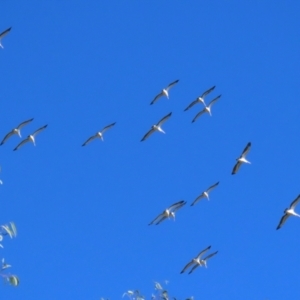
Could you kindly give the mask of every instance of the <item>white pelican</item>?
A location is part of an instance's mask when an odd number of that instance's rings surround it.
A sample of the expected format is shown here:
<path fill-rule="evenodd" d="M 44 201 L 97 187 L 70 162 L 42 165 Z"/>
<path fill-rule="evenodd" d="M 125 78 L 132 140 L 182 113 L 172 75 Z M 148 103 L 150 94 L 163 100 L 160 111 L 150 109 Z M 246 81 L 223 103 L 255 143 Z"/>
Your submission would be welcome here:
<path fill-rule="evenodd" d="M 199 103 L 203 103 L 204 106 L 206 106 L 206 105 L 204 100 L 207 95 L 215 89 L 215 86 L 212 87 L 204 92 L 204 93 L 191 103 L 184 111 L 186 111 L 192 107 L 196 104 Z"/>
<path fill-rule="evenodd" d="M 33 117 L 32 119 L 30 119 L 21 123 L 14 129 L 13 129 L 8 133 L 6 135 L 3 139 L 1 143 L 0 144 L 1 145 L 3 145 L 7 140 L 8 139 L 13 135 L 16 134 L 21 138 L 21 133 L 20 131 L 22 127 L 23 127 L 32 121 L 33 121 Z"/>
<path fill-rule="evenodd" d="M 18 144 L 13 151 L 16 151 L 17 150 L 26 143 L 29 142 L 31 142 L 35 145 L 33 146 L 37 145 L 35 143 L 35 136 L 42 131 L 48 126 L 46 125 L 38 129 L 30 135 L 25 139 Z"/>
<path fill-rule="evenodd" d="M 196 204 L 200 199 L 206 197 L 209 201 L 209 192 L 212 190 L 217 186 L 218 186 L 219 182 L 216 183 L 208 188 L 208 189 L 198 196 L 191 205 L 192 206 Z"/>
<path fill-rule="evenodd" d="M 175 221 L 175 212 L 186 204 L 186 201 L 182 200 L 173 204 L 169 207 L 166 209 L 160 214 L 152 221 L 147 225 L 151 225 L 155 223 L 156 226 L 166 219 L 172 217 Z"/>
<path fill-rule="evenodd" d="M 202 259 L 199 261 L 200 263 L 197 262 L 193 268 L 192 268 L 188 274 L 191 274 L 197 267 L 201 265 L 201 266 L 205 266 L 207 269 L 207 260 L 209 259 L 218 253 L 218 251 L 215 252 L 207 256 L 203 259 Z"/>
<path fill-rule="evenodd" d="M 165 96 L 169 99 L 169 93 L 168 93 L 171 88 L 178 83 L 179 80 L 177 80 L 171 83 L 165 88 L 157 95 L 155 97 L 151 103 L 149 104 L 151 105 L 155 103 L 160 97 Z"/>
<path fill-rule="evenodd" d="M 203 250 L 184 267 L 180 273 L 184 273 L 189 267 L 195 264 L 201 265 L 201 256 L 211 248 L 211 246 L 209 246 Z"/>
<path fill-rule="evenodd" d="M 96 133 L 96 134 L 92 136 L 81 145 L 84 146 L 96 138 L 100 138 L 103 141 L 104 140 L 103 137 L 104 132 L 113 127 L 116 123 L 116 122 L 113 123 L 105 127 L 100 131 Z"/>
<path fill-rule="evenodd" d="M 251 143 L 249 142 L 243 151 L 240 157 L 236 159 L 237 161 L 237 162 L 234 167 L 232 173 L 232 175 L 236 174 L 238 171 L 242 163 L 252 164 L 246 159 L 246 156 L 250 149 L 251 145 Z"/>
<path fill-rule="evenodd" d="M 211 115 L 211 108 L 214 103 L 222 96 L 220 95 L 218 96 L 211 101 L 207 106 L 196 115 L 192 121 L 193 122 L 195 122 L 201 115 L 205 113 L 209 113 L 211 117 L 212 113 Z"/>
<path fill-rule="evenodd" d="M 171 117 L 172 113 L 171 111 L 170 113 L 161 119 L 157 124 L 152 126 L 150 130 L 145 134 L 141 141 L 143 141 L 147 139 L 150 135 L 156 131 L 158 131 L 164 133 L 165 133 L 162 129 L 161 127 L 163 123 L 169 119 Z"/>
<path fill-rule="evenodd" d="M 288 218 L 290 216 L 295 216 L 300 217 L 300 215 L 296 213 L 295 212 L 295 208 L 298 203 L 300 200 L 300 195 L 298 195 L 298 197 L 291 203 L 290 207 L 284 210 L 284 214 L 279 223 L 279 224 L 276 229 L 280 229 Z"/>
<path fill-rule="evenodd" d="M 11 26 L 10 28 L 9 28 L 5 30 L 1 33 L 0 34 L 0 47 L 3 48 L 4 48 L 1 42 L 3 37 L 7 35 L 10 31 L 12 28 Z"/>

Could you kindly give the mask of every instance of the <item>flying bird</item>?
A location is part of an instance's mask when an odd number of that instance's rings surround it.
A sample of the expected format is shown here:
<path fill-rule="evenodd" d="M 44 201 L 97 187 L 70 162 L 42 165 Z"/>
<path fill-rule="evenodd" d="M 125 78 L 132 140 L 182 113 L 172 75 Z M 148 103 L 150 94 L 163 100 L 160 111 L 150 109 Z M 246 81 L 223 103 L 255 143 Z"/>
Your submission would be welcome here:
<path fill-rule="evenodd" d="M 160 97 L 165 96 L 169 99 L 169 90 L 179 82 L 179 80 L 177 80 L 171 83 L 165 88 L 157 95 L 155 97 L 151 103 L 149 104 L 151 105 L 155 103 Z"/>
<path fill-rule="evenodd" d="M 92 136 L 81 145 L 84 146 L 96 138 L 100 138 L 103 141 L 104 140 L 103 137 L 104 132 L 113 127 L 116 123 L 116 122 L 113 123 L 105 127 L 100 131 L 96 133 L 96 134 Z"/>
<path fill-rule="evenodd" d="M 199 200 L 205 197 L 209 200 L 209 192 L 213 190 L 214 188 L 218 186 L 219 182 L 216 183 L 208 188 L 208 189 L 198 196 L 191 205 L 192 206 L 196 204 Z"/>
<path fill-rule="evenodd" d="M 182 270 L 180 273 L 184 273 L 188 268 L 195 264 L 201 265 L 201 257 L 212 247 L 210 246 L 209 246 L 203 250 L 194 258 L 188 263 L 186 265 Z"/>
<path fill-rule="evenodd" d="M 206 106 L 206 105 L 204 100 L 207 95 L 215 89 L 215 86 L 212 87 L 204 92 L 204 93 L 191 103 L 184 111 L 186 111 L 192 107 L 196 104 L 199 103 L 203 103 L 204 106 Z"/>
<path fill-rule="evenodd" d="M 1 42 L 3 38 L 4 37 L 11 31 L 12 27 L 9 28 L 5 30 L 1 33 L 0 34 L 0 47 L 3 48 L 4 48 Z"/>
<path fill-rule="evenodd" d="M 300 217 L 300 215 L 295 212 L 295 208 L 296 206 L 300 200 L 300 195 L 298 195 L 298 197 L 291 203 L 290 207 L 284 210 L 284 214 L 279 223 L 279 224 L 276 229 L 278 229 L 277 230 L 281 228 L 285 222 L 289 217 L 290 216 L 295 216 Z"/>
<path fill-rule="evenodd" d="M 147 225 L 151 225 L 153 224 L 157 225 L 159 224 L 166 219 L 172 217 L 175 221 L 175 212 L 179 209 L 183 207 L 186 203 L 186 201 L 182 200 L 173 204 L 169 207 L 166 209 L 160 214 L 152 221 Z"/>
<path fill-rule="evenodd" d="M 35 143 L 35 136 L 42 131 L 48 126 L 46 125 L 38 129 L 30 135 L 25 139 L 18 144 L 14 149 L 14 151 L 18 150 L 21 147 L 26 143 L 29 142 L 31 142 L 35 145 L 33 146 L 37 145 Z"/>
<path fill-rule="evenodd" d="M 251 164 L 246 158 L 246 156 L 250 150 L 251 144 L 250 142 L 249 142 L 243 151 L 240 157 L 236 159 L 237 161 L 233 169 L 232 174 L 233 175 L 237 173 L 240 167 L 243 163 Z"/>
<path fill-rule="evenodd" d="M 201 266 L 205 266 L 207 269 L 207 260 L 209 259 L 218 253 L 218 251 L 215 252 L 205 257 L 204 259 L 200 260 L 200 264 L 196 263 L 194 267 L 192 268 L 188 274 L 191 274 L 197 267 L 201 265 Z"/>
<path fill-rule="evenodd" d="M 207 106 L 196 115 L 192 121 L 193 122 L 195 122 L 201 115 L 205 113 L 209 113 L 211 117 L 212 113 L 211 115 L 211 108 L 214 103 L 220 99 L 221 95 L 220 95 L 218 96 L 211 101 Z"/>
<path fill-rule="evenodd" d="M 3 145 L 7 140 L 8 139 L 13 135 L 16 134 L 21 138 L 21 133 L 20 131 L 22 127 L 23 127 L 32 121 L 33 121 L 33 117 L 32 119 L 30 119 L 21 123 L 14 129 L 13 129 L 8 133 L 6 135 L 3 139 L 1 143 L 0 144 L 1 145 Z"/>
<path fill-rule="evenodd" d="M 171 117 L 172 113 L 171 111 L 170 113 L 161 119 L 157 124 L 152 126 L 151 128 L 144 136 L 141 140 L 142 141 L 146 140 L 150 135 L 156 131 L 158 131 L 164 133 L 165 133 L 162 129 L 161 127 L 164 122 L 165 122 Z"/>

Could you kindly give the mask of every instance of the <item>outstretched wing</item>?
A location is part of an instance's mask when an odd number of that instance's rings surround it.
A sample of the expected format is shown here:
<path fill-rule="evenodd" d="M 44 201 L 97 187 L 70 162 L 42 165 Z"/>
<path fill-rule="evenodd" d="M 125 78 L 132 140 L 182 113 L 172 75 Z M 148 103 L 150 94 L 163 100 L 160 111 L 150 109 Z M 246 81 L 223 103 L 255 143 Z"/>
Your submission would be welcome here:
<path fill-rule="evenodd" d="M 277 230 L 281 228 L 284 224 L 288 218 L 290 216 L 288 214 L 284 214 L 284 215 L 281 219 L 276 229 Z"/>
<path fill-rule="evenodd" d="M 146 140 L 151 134 L 155 132 L 155 129 L 151 128 L 144 136 L 141 140 L 142 141 Z"/>
<path fill-rule="evenodd" d="M 209 246 L 203 250 L 198 254 L 196 258 L 200 260 L 201 256 L 211 248 L 211 246 Z"/>
<path fill-rule="evenodd" d="M 186 111 L 192 107 L 199 102 L 198 99 L 198 98 L 190 104 L 188 105 L 190 106 L 186 107 L 187 108 L 183 110 Z"/>
<path fill-rule="evenodd" d="M 151 224 L 155 223 L 155 221 L 156 221 L 161 217 L 164 215 L 164 211 L 163 213 L 159 214 L 156 218 L 151 221 L 148 225 L 153 225 Z"/>
<path fill-rule="evenodd" d="M 85 141 L 82 145 L 83 146 L 87 145 L 87 144 L 96 138 L 97 138 L 97 134 L 96 134 L 92 136 Z"/>
<path fill-rule="evenodd" d="M 191 205 L 192 206 L 196 204 L 200 199 L 204 197 L 204 193 L 201 194 L 195 199 Z"/>
<path fill-rule="evenodd" d="M 220 99 L 221 95 L 218 96 L 211 101 L 208 105 L 210 107 L 216 102 Z"/>
<path fill-rule="evenodd" d="M 1 39 L 9 33 L 12 28 L 11 26 L 10 28 L 9 28 L 5 30 L 1 33 L 0 34 L 0 39 Z"/>
<path fill-rule="evenodd" d="M 6 135 L 1 142 L 0 145 L 3 145 L 6 141 L 8 139 L 13 135 L 15 134 L 13 129 L 12 131 L 11 131 L 7 134 Z"/>
<path fill-rule="evenodd" d="M 116 122 L 113 123 L 103 128 L 101 132 L 102 134 L 109 129 L 113 127 L 116 123 Z"/>
<path fill-rule="evenodd" d="M 181 208 L 182 207 L 186 204 L 186 201 L 182 200 L 183 201 L 180 201 L 171 205 L 168 209 L 170 211 L 172 210 L 174 212 Z"/>
<path fill-rule="evenodd" d="M 157 124 L 158 128 L 159 127 L 171 117 L 172 113 L 171 111 L 170 113 L 162 118 Z"/>
<path fill-rule="evenodd" d="M 207 193 L 214 189 L 217 185 L 218 187 L 219 182 L 216 183 L 207 189 L 206 193 L 207 191 Z"/>
<path fill-rule="evenodd" d="M 236 174 L 238 171 L 242 163 L 239 161 L 238 160 L 234 167 L 232 171 L 232 175 Z"/>
<path fill-rule="evenodd" d="M 246 146 L 242 153 L 242 156 L 246 156 L 249 151 L 250 151 L 251 143 L 250 141 Z"/>
<path fill-rule="evenodd" d="M 184 273 L 190 266 L 194 264 L 194 260 L 192 260 L 187 264 L 186 265 L 182 270 L 180 273 Z"/>
<path fill-rule="evenodd" d="M 194 118 L 192 121 L 192 123 L 196 121 L 202 114 L 204 114 L 206 110 L 204 109 L 198 113 Z"/>
<path fill-rule="evenodd" d="M 29 137 L 27 137 L 27 138 L 20 142 L 13 150 L 14 151 L 18 150 L 18 149 L 24 145 L 26 143 L 30 141 Z"/>
<path fill-rule="evenodd" d="M 166 219 L 168 218 L 165 216 L 164 216 L 154 225 L 159 225 L 160 223 Z"/>
<path fill-rule="evenodd" d="M 218 251 L 215 252 L 211 254 L 210 254 L 203 259 L 203 261 L 206 261 L 218 253 Z"/>
<path fill-rule="evenodd" d="M 32 135 L 32 136 L 36 137 L 35 136 L 45 129 L 48 125 L 44 125 L 44 126 L 36 130 Z"/>
<path fill-rule="evenodd" d="M 178 80 L 177 80 L 173 82 L 168 85 L 165 89 L 168 91 L 180 81 Z"/>
<path fill-rule="evenodd" d="M 31 120 L 32 122 L 34 118 L 32 118 L 30 119 L 25 121 L 21 123 L 17 126 L 17 130 L 18 128 L 19 130 L 24 126 L 31 122 Z"/>
<path fill-rule="evenodd" d="M 158 99 L 164 95 L 162 91 L 157 95 L 155 97 L 150 104 L 151 105 L 155 103 Z"/>
<path fill-rule="evenodd" d="M 191 274 L 196 268 L 200 266 L 200 264 L 196 264 L 190 271 L 188 274 Z"/>
<path fill-rule="evenodd" d="M 215 86 L 212 87 L 204 92 L 200 97 L 203 98 L 205 97 L 211 92 L 215 89 Z"/>

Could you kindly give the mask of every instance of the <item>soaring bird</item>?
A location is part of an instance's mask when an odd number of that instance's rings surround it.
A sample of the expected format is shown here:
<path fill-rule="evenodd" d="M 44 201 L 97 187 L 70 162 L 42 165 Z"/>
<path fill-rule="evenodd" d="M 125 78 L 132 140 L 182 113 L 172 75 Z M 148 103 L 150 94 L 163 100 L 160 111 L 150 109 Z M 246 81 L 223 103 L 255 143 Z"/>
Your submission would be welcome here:
<path fill-rule="evenodd" d="M 233 175 L 237 173 L 240 167 L 243 163 L 251 164 L 246 158 L 246 156 L 250 150 L 251 144 L 250 142 L 249 142 L 243 151 L 240 157 L 235 160 L 237 161 L 233 169 L 232 174 Z"/>
<path fill-rule="evenodd" d="M 201 115 L 205 113 L 209 113 L 211 117 L 212 113 L 211 115 L 211 108 L 213 104 L 217 101 L 218 101 L 221 96 L 220 94 L 219 96 L 218 96 L 211 101 L 208 105 L 204 107 L 204 109 L 199 112 L 194 118 L 192 121 L 193 122 L 195 122 Z"/>
<path fill-rule="evenodd" d="M 3 38 L 4 37 L 11 31 L 12 27 L 9 28 L 5 30 L 1 33 L 0 34 L 0 47 L 3 48 L 4 48 L 1 42 Z"/>
<path fill-rule="evenodd" d="M 188 263 L 186 265 L 182 270 L 180 273 L 184 273 L 187 269 L 193 265 L 199 266 L 202 265 L 206 264 L 201 259 L 201 257 L 212 247 L 210 246 L 209 246 L 203 250 L 194 258 Z M 191 269 L 190 274 L 192 271 Z M 195 268 L 194 266 L 193 270 Z"/>
<path fill-rule="evenodd" d="M 161 127 L 163 123 L 169 119 L 171 117 L 172 113 L 171 111 L 170 113 L 162 118 L 157 124 L 152 126 L 151 128 L 144 136 L 141 140 L 142 141 L 146 140 L 150 135 L 156 131 L 158 131 L 164 133 L 165 133 L 162 129 Z"/>
<path fill-rule="evenodd" d="M 208 188 L 208 189 L 198 196 L 191 205 L 192 206 L 196 204 L 200 199 L 206 197 L 209 201 L 209 192 L 213 190 L 217 185 L 218 187 L 219 182 L 216 183 Z"/>
<path fill-rule="evenodd" d="M 165 88 L 157 95 L 155 97 L 150 104 L 151 105 L 155 103 L 160 97 L 165 96 L 169 99 L 169 90 L 179 82 L 179 80 L 177 80 L 171 83 Z"/>
<path fill-rule="evenodd" d="M 192 268 L 188 274 L 191 274 L 197 267 L 201 265 L 201 266 L 205 266 L 207 269 L 207 260 L 209 259 L 218 253 L 218 251 L 215 252 L 207 256 L 203 259 L 200 260 L 200 264 L 196 263 L 194 267 Z"/>
<path fill-rule="evenodd" d="M 279 224 L 276 229 L 278 229 L 277 230 L 281 228 L 285 222 L 289 217 L 290 216 L 295 216 L 300 217 L 300 215 L 295 212 L 295 208 L 298 203 L 300 200 L 300 195 L 298 195 L 298 196 L 290 205 L 290 207 L 284 210 L 284 214 L 279 223 Z"/>
<path fill-rule="evenodd" d="M 175 212 L 179 209 L 183 207 L 186 203 L 186 201 L 182 200 L 173 204 L 169 207 L 166 209 L 160 214 L 152 221 L 147 225 L 151 225 L 153 224 L 157 225 L 159 224 L 166 219 L 172 217 L 175 221 Z"/>
<path fill-rule="evenodd" d="M 96 134 L 92 136 L 83 143 L 82 146 L 84 146 L 96 138 L 100 138 L 103 141 L 104 140 L 103 137 L 104 132 L 113 127 L 116 123 L 116 122 L 113 123 L 105 127 L 100 131 L 96 133 Z"/>
<path fill-rule="evenodd" d="M 195 100 L 190 104 L 189 105 L 184 111 L 186 111 L 192 107 L 196 104 L 199 103 L 203 103 L 204 106 L 206 106 L 205 102 L 204 100 L 207 95 L 215 89 L 215 86 L 212 87 L 204 92 L 204 93 Z"/>
<path fill-rule="evenodd" d="M 3 145 L 7 140 L 8 139 L 13 135 L 16 134 L 21 138 L 21 133 L 20 131 L 22 127 L 23 127 L 32 121 L 33 121 L 33 117 L 32 119 L 30 119 L 21 123 L 14 129 L 13 129 L 8 133 L 6 135 L 3 139 L 1 143 L 0 144 L 1 145 Z"/>
<path fill-rule="evenodd" d="M 14 149 L 15 152 L 17 150 L 26 143 L 28 142 L 32 142 L 34 145 L 35 147 L 35 136 L 42 131 L 48 126 L 46 125 L 38 129 L 30 135 L 25 139 L 18 144 Z"/>

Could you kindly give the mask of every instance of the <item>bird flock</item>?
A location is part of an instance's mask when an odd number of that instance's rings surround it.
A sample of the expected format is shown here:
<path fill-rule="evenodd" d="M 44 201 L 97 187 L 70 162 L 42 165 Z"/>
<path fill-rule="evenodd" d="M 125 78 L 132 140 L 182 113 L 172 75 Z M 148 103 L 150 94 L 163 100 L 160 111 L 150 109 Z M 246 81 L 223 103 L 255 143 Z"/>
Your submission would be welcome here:
<path fill-rule="evenodd" d="M 219 95 L 212 100 L 207 105 L 205 101 L 207 96 L 215 90 L 216 86 L 213 86 L 205 91 L 185 108 L 184 111 L 188 111 L 197 104 L 201 104 L 203 107 L 195 116 L 192 120 L 192 124 L 202 115 L 207 113 L 212 117 L 212 106 L 221 99 L 221 95 Z M 186 205 L 187 201 L 181 200 L 171 205 L 151 221 L 148 225 L 160 225 L 163 221 L 171 218 L 175 220 L 175 213 Z M 202 256 L 212 248 L 208 246 L 189 262 L 184 267 L 180 273 L 184 273 L 190 268 L 189 275 L 198 267 L 203 266 L 207 267 L 207 261 L 218 253 L 218 251 L 213 252 L 202 259 Z M 166 133 L 162 128 L 163 124 L 172 117 L 172 111 L 162 118 L 155 124 L 151 126 L 150 130 L 142 137 L 141 141 L 145 141 L 147 139 L 155 132 Z M 252 164 L 246 158 L 251 148 L 251 144 L 249 141 L 241 154 L 237 159 L 231 173 L 232 175 L 237 174 L 242 164 Z M 290 205 L 290 207 L 284 210 L 284 214 L 281 219 L 276 229 L 280 229 L 291 215 L 292 216 L 300 217 L 300 215 L 295 212 L 295 208 L 300 200 L 300 194 Z M 8 132 L 3 138 L 0 145 L 4 145 L 8 139 L 15 135 L 22 137 L 21 133 L 21 129 L 32 122 L 35 119 L 31 118 L 21 123 L 15 128 Z M 13 150 L 15 151 L 20 149 L 24 145 L 29 142 L 33 143 L 34 147 L 36 144 L 35 139 L 37 135 L 46 129 L 48 125 L 44 125 L 36 130 L 19 143 Z M 169 98 L 169 91 L 178 84 L 179 80 L 175 80 L 166 87 L 161 90 L 153 99 L 150 104 L 151 105 L 155 104 L 160 99 L 163 97 Z M 116 122 L 115 122 L 106 126 L 100 131 L 89 137 L 81 146 L 85 146 L 94 140 L 98 138 L 104 141 L 103 134 L 115 126 Z M 200 194 L 191 204 L 192 207 L 202 199 L 205 198 L 209 201 L 209 194 L 219 185 L 218 181 Z M 4 48 L 2 44 L 2 39 L 11 31 L 11 27 L 2 32 L 0 35 L 0 47 Z"/>

